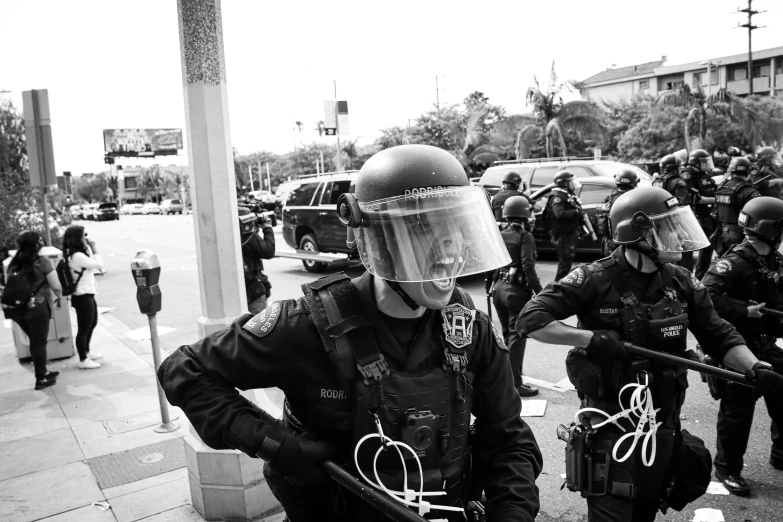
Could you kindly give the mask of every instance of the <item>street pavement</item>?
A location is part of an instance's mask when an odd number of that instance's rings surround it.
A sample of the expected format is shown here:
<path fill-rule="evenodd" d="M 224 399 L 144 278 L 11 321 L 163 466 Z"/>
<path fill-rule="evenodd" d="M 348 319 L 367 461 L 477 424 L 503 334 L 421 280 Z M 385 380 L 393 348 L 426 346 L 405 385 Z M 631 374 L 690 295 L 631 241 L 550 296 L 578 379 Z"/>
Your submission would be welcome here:
<path fill-rule="evenodd" d="M 103 353 L 105 366 L 97 370 L 76 370 L 77 357 L 51 362 L 50 369 L 62 372 L 57 385 L 41 391 L 33 391 L 32 365 L 18 363 L 7 326 L 0 331 L 0 521 L 69 521 L 202 520 L 191 506 L 186 469 L 181 468 L 118 487 L 102 487 L 90 464 L 92 459 L 184 436 L 188 428 L 187 420 L 176 407 L 171 410 L 181 428 L 173 433 L 160 435 L 152 430 L 159 413 L 149 341 L 142 335 L 148 319 L 137 311 L 134 285 L 129 266 L 136 249 L 147 248 L 158 254 L 162 267 L 163 310 L 157 315 L 164 354 L 197 339 L 196 321 L 201 314 L 192 216 L 124 216 L 116 222 L 82 222 L 105 260 L 107 273 L 99 279 L 98 305 L 103 312 L 93 340 L 93 350 Z M 538 481 L 541 498 L 540 521 L 587 521 L 585 502 L 579 495 L 562 489 L 564 444 L 555 437 L 556 425 L 570 422 L 579 404 L 575 392 L 568 389 L 564 360 L 569 348 L 528 341 L 524 374 L 542 387 L 539 398 L 548 401 L 543 417 L 525 417 L 534 432 L 544 457 L 544 470 Z M 754 491 L 748 498 L 709 493 L 680 513 L 671 512 L 657 520 L 693 522 L 697 508 L 720 509 L 724 521 L 778 521 L 783 507 L 783 473 L 768 466 L 770 420 L 763 406 L 758 407 L 746 458 L 745 476 Z M 691 373 L 689 394 L 683 409 L 683 427 L 703 439 L 714 454 L 717 407 L 698 375 Z M 307 273 L 299 260 L 278 258 L 264 262 L 272 284 L 273 299 L 295 298 L 301 294 L 301 285 L 322 275 Z M 483 282 L 479 276 L 460 280 L 479 309 L 486 310 Z M 542 258 L 536 267 L 544 284 L 552 280 L 557 266 L 550 256 Z M 262 399 L 271 412 L 280 411 L 282 393 L 270 389 Z M 109 433 L 107 425 L 138 422 L 144 427 L 120 433 Z M 326 273 L 344 269 L 351 277 L 361 273 L 362 268 L 344 263 L 331 268 Z M 283 242 L 279 226 L 276 231 L 279 250 L 291 250 Z M 108 502 L 112 507 L 105 511 L 92 502 Z M 689 346 L 695 346 L 695 340 L 689 336 Z"/>

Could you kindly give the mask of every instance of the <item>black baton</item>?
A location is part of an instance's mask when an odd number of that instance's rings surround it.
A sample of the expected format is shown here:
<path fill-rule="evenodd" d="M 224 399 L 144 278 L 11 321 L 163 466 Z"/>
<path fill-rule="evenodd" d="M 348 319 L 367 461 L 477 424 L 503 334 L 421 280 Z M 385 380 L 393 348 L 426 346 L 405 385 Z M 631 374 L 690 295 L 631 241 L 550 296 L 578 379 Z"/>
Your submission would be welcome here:
<path fill-rule="evenodd" d="M 630 353 L 672 364 L 676 366 L 682 366 L 718 378 L 750 387 L 755 387 L 743 374 L 737 372 L 719 368 L 666 353 L 647 349 L 627 342 L 622 342 L 625 349 Z"/>
<path fill-rule="evenodd" d="M 331 460 L 326 460 L 320 464 L 321 469 L 337 482 L 344 487 L 392 519 L 396 522 L 426 522 L 428 520 L 406 507 L 401 503 L 393 499 L 385 493 L 376 489 L 369 485 L 362 482 L 347 470 L 343 467 Z"/>
<path fill-rule="evenodd" d="M 783 318 L 783 312 L 777 310 L 766 308 L 761 308 L 760 311 L 762 314 L 767 315 Z"/>

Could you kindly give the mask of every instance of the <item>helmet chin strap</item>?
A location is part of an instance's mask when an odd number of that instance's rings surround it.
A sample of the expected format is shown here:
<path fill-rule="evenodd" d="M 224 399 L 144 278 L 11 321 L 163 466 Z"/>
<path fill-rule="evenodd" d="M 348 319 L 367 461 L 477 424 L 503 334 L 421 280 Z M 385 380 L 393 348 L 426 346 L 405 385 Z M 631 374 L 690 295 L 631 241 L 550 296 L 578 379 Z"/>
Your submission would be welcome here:
<path fill-rule="evenodd" d="M 640 241 L 636 243 L 627 244 L 626 248 L 633 250 L 640 254 L 637 260 L 637 264 L 636 268 L 638 271 L 642 271 L 643 263 L 643 259 L 640 255 L 648 256 L 658 269 L 662 269 L 662 265 L 659 260 L 658 251 L 645 241 Z"/>
<path fill-rule="evenodd" d="M 395 292 L 401 297 L 404 302 L 410 309 L 415 311 L 420 308 L 420 305 L 413 300 L 410 296 L 401 286 L 397 281 L 384 280 L 387 285 Z"/>

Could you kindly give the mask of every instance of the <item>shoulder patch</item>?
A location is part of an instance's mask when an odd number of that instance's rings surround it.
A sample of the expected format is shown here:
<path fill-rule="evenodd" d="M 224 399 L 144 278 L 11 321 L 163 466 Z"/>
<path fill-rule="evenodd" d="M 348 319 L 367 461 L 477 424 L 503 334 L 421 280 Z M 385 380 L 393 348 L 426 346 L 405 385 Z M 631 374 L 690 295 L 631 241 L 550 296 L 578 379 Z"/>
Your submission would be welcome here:
<path fill-rule="evenodd" d="M 704 288 L 702 282 L 697 279 L 693 273 L 690 273 L 690 278 L 694 288 L 698 290 Z"/>
<path fill-rule="evenodd" d="M 578 267 L 566 276 L 559 281 L 560 283 L 575 287 L 581 287 L 584 282 L 586 278 L 585 272 L 583 267 Z"/>
<path fill-rule="evenodd" d="M 476 311 L 457 303 L 445 307 L 441 310 L 442 316 L 442 324 L 446 341 L 457 349 L 461 349 L 472 343 L 473 330 L 473 326 L 476 315 Z"/>
<path fill-rule="evenodd" d="M 688 172 L 685 172 L 681 173 L 680 177 L 685 180 L 688 180 L 692 178 L 692 175 Z"/>
<path fill-rule="evenodd" d="M 494 338 L 496 343 L 502 350 L 507 351 L 508 351 L 508 348 L 499 332 L 497 330 L 494 324 L 490 322 Z"/>
<path fill-rule="evenodd" d="M 274 302 L 247 322 L 242 328 L 257 337 L 262 338 L 268 335 L 272 330 L 276 324 L 281 314 L 281 302 L 279 301 Z"/>
<path fill-rule="evenodd" d="M 718 274 L 722 274 L 727 273 L 731 271 L 733 267 L 732 263 L 726 259 L 720 259 L 715 266 L 715 270 Z"/>
<path fill-rule="evenodd" d="M 563 201 L 561 197 L 555 196 L 552 200 L 553 204 L 556 204 L 564 202 Z"/>

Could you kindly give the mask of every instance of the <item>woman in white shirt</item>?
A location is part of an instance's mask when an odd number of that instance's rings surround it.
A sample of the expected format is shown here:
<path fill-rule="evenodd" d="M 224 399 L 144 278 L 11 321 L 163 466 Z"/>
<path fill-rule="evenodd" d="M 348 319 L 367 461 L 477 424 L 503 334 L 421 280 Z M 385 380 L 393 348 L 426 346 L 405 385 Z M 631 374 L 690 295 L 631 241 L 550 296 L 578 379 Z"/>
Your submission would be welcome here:
<path fill-rule="evenodd" d="M 97 305 L 95 299 L 97 292 L 97 284 L 95 279 L 94 270 L 103 268 L 103 259 L 97 252 L 95 242 L 89 239 L 87 234 L 82 226 L 74 225 L 67 228 L 63 237 L 63 253 L 76 286 L 75 290 L 71 298 L 71 302 L 76 312 L 78 328 L 76 339 L 76 345 L 80 360 L 78 367 L 82 369 L 93 369 L 101 367 L 95 360 L 103 356 L 90 350 L 90 343 L 92 335 L 98 321 Z"/>

